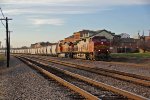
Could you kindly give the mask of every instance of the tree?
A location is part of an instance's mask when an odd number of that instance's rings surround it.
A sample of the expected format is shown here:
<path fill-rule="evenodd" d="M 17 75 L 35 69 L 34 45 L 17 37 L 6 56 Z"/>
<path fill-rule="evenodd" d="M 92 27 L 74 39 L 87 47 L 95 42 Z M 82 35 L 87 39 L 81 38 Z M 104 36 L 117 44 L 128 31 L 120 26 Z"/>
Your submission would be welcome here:
<path fill-rule="evenodd" d="M 146 51 L 150 51 L 150 40 L 145 41 L 145 39 L 146 38 L 142 37 L 139 43 L 139 48 L 141 49 L 145 52 Z"/>

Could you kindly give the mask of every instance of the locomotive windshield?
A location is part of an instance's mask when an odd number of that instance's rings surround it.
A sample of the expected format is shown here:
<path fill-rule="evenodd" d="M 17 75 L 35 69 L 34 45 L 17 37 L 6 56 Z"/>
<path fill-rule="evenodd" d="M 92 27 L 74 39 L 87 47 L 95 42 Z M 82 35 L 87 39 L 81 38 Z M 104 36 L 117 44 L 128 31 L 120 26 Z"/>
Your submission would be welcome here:
<path fill-rule="evenodd" d="M 93 37 L 93 39 L 92 40 L 96 42 L 106 42 L 108 40 L 104 37 L 96 36 L 98 37 Z"/>
<path fill-rule="evenodd" d="M 102 42 L 106 42 L 108 40 L 106 39 L 101 39 Z"/>

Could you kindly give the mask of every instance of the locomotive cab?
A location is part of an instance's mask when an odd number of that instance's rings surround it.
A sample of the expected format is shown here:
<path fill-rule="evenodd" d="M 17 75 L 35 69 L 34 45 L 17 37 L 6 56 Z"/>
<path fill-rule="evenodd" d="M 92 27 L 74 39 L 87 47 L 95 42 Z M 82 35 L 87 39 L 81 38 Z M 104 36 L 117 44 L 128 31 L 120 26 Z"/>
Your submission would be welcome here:
<path fill-rule="evenodd" d="M 94 55 L 94 59 L 97 60 L 108 60 L 110 58 L 109 53 L 110 55 L 109 45 L 109 41 L 107 40 L 108 39 L 103 36 L 96 36 L 92 38 L 92 39 L 94 46 L 93 50 L 94 49 L 93 51 Z"/>

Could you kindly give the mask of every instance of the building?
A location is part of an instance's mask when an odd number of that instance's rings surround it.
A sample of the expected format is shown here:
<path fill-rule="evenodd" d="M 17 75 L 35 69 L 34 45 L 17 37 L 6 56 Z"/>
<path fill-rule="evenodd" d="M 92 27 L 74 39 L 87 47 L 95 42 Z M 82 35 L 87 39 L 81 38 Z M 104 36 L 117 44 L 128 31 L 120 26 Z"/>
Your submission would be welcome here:
<path fill-rule="evenodd" d="M 72 34 L 74 35 L 68 37 L 64 39 L 64 42 L 75 42 L 81 40 L 85 38 L 87 38 L 93 35 L 98 34 L 94 31 L 88 30 L 81 30 L 83 31 L 79 31 Z"/>
<path fill-rule="evenodd" d="M 48 46 L 56 43 L 43 42 L 38 42 L 40 43 L 31 44 L 31 48 L 36 48 Z"/>
<path fill-rule="evenodd" d="M 27 49 L 30 48 L 26 46 L 22 46 L 21 49 Z"/>
<path fill-rule="evenodd" d="M 121 38 L 130 38 L 130 35 L 126 33 L 122 33 L 120 34 Z"/>
<path fill-rule="evenodd" d="M 127 38 L 120 38 L 118 41 L 118 45 L 116 41 L 116 44 L 115 44 L 117 48 L 117 52 L 120 53 L 136 52 L 141 52 L 150 51 L 150 34 L 149 32 L 149 36 L 144 36 L 144 31 L 142 36 L 140 36 L 139 32 L 138 35 L 138 39 L 131 38 L 124 36 Z"/>
<path fill-rule="evenodd" d="M 145 41 L 150 41 L 150 36 L 143 36 L 145 37 Z"/>
<path fill-rule="evenodd" d="M 87 38 L 97 34 L 97 32 L 96 31 L 88 30 L 83 30 L 78 32 L 81 34 L 81 39 Z"/>
<path fill-rule="evenodd" d="M 140 40 L 139 45 L 140 52 L 150 51 L 150 36 L 142 36 L 144 35 L 140 36 Z"/>
<path fill-rule="evenodd" d="M 95 32 L 98 33 L 93 36 L 105 36 L 107 39 L 112 40 L 113 40 L 116 35 L 115 34 L 115 33 L 110 32 L 112 31 L 108 31 L 104 29 L 103 30 L 99 30 Z"/>
<path fill-rule="evenodd" d="M 117 53 L 127 53 L 134 52 L 138 52 L 139 45 L 138 41 L 139 43 L 139 39 L 129 38 L 121 38 L 118 43 L 117 48 Z"/>

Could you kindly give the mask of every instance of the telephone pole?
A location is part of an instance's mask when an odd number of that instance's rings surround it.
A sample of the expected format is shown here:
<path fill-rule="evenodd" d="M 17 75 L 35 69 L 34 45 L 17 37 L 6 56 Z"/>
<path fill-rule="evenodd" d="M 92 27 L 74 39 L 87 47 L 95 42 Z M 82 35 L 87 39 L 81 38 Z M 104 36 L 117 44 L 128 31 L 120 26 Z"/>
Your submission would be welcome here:
<path fill-rule="evenodd" d="M 6 22 L 6 39 L 7 51 L 7 67 L 9 67 L 10 54 L 10 44 L 9 46 L 10 42 L 9 44 L 10 40 L 9 42 L 9 36 L 8 38 L 9 34 L 8 24 L 8 20 L 12 20 L 13 19 L 9 19 L 6 17 L 7 18 L 0 19 L 1 20 L 5 20 Z"/>
<path fill-rule="evenodd" d="M 11 41 L 10 43 L 10 33 L 14 31 L 9 31 L 8 37 L 9 45 L 9 54 L 10 52 L 11 46 L 10 45 Z"/>

